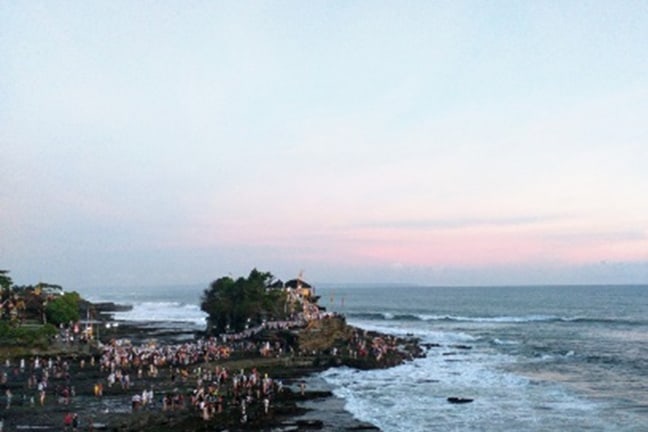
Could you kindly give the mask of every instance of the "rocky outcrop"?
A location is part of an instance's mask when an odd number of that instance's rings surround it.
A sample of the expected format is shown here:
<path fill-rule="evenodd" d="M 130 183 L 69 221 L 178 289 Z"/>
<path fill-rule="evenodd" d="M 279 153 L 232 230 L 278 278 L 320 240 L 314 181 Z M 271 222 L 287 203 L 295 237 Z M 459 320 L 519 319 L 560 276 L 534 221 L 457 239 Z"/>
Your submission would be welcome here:
<path fill-rule="evenodd" d="M 315 366 L 337 366 L 344 365 L 360 369 L 371 369 L 392 367 L 414 358 L 424 356 L 424 352 L 416 338 L 401 338 L 364 330 L 348 325 L 343 316 L 336 315 L 312 321 L 306 327 L 298 332 L 298 347 L 302 356 L 313 356 Z"/>

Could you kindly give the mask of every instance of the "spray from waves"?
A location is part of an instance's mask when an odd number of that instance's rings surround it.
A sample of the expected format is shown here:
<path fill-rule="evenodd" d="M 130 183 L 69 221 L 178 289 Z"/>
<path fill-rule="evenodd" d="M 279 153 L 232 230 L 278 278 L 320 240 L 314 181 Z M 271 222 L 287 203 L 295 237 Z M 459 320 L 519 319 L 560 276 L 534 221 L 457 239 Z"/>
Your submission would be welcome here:
<path fill-rule="evenodd" d="M 404 337 L 416 337 L 427 343 L 429 342 L 443 346 L 449 346 L 457 344 L 469 344 L 477 341 L 478 338 L 462 331 L 447 332 L 440 330 L 436 330 L 425 327 L 412 327 L 408 326 L 402 327 L 394 326 L 393 322 L 383 321 L 379 321 L 373 322 L 349 320 L 348 323 L 364 330 Z"/>
<path fill-rule="evenodd" d="M 360 419 L 373 423 L 386 432 L 403 430 L 430 431 L 461 430 L 521 430 L 538 431 L 545 430 L 548 422 L 559 425 L 559 430 L 580 430 L 584 417 L 595 430 L 618 430 L 617 424 L 609 422 L 605 415 L 599 413 L 599 405 L 566 390 L 563 386 L 547 381 L 537 381 L 509 372 L 506 366 L 517 362 L 514 356 L 496 352 L 485 347 L 476 347 L 472 351 L 449 355 L 442 349 L 433 348 L 426 357 L 386 370 L 357 371 L 345 368 L 332 368 L 320 374 L 333 388 L 334 393 L 345 400 L 345 407 Z M 449 332 L 433 332 L 423 342 L 443 340 L 444 344 L 466 338 L 466 335 Z M 448 396 L 474 397 L 474 403 L 458 407 L 447 402 Z"/>
<path fill-rule="evenodd" d="M 559 387 L 547 384 L 537 384 L 525 378 L 508 373 L 496 365 L 512 361 L 505 356 L 480 353 L 470 355 L 476 358 L 450 361 L 447 356 L 431 354 L 427 357 L 392 369 L 373 371 L 357 371 L 342 368 L 330 369 L 322 374 L 323 378 L 333 386 L 335 394 L 345 400 L 347 409 L 360 419 L 371 422 L 387 432 L 403 430 L 430 431 L 453 430 L 543 430 L 543 419 L 551 417 L 565 426 L 565 430 L 573 430 L 581 418 L 590 416 L 594 409 L 590 404 L 563 391 Z M 476 399 L 474 403 L 459 409 L 446 401 L 447 396 L 465 396 Z M 568 406 L 568 410 L 557 411 L 553 407 Z"/>
<path fill-rule="evenodd" d="M 115 319 L 120 320 L 136 322 L 168 322 L 187 323 L 203 327 L 206 323 L 206 315 L 197 305 L 178 302 L 137 302 L 132 305 L 132 310 L 121 312 L 116 312 L 114 315 Z"/>

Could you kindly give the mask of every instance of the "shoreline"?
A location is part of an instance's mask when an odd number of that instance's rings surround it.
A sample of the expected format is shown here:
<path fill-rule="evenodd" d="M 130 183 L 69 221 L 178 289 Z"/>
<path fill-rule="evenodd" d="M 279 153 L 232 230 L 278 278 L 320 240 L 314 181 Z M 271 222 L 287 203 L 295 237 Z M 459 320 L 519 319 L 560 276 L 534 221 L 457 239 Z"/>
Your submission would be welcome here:
<path fill-rule="evenodd" d="M 57 363 L 68 363 L 69 377 L 52 378 L 44 406 L 40 406 L 37 391 L 26 384 L 27 372 L 16 372 L 19 359 L 12 359 L 10 367 L 6 367 L 6 354 L 2 354 L 0 367 L 7 376 L 0 399 L 0 418 L 4 418 L 4 431 L 23 430 L 61 430 L 66 412 L 77 412 L 81 421 L 80 430 L 98 430 L 121 431 L 205 430 L 207 426 L 201 415 L 190 407 L 185 410 L 171 413 L 160 411 L 161 395 L 172 391 L 189 394 L 187 383 L 174 388 L 177 383 L 169 381 L 170 371 L 160 369 L 160 376 L 154 378 L 141 376 L 134 378 L 129 389 L 106 388 L 103 396 L 98 398 L 92 394 L 95 383 L 105 380 L 105 374 L 100 371 L 98 365 L 90 366 L 90 358 L 98 355 L 91 345 L 77 345 L 51 351 L 31 350 L 29 354 L 22 354 L 33 362 L 34 357 L 41 356 L 43 362 L 55 356 Z M 260 405 L 250 406 L 248 423 L 242 423 L 238 418 L 237 407 L 231 407 L 208 421 L 210 430 L 261 430 L 286 431 L 327 430 L 379 430 L 376 426 L 357 419 L 344 408 L 344 401 L 333 394 L 331 388 L 322 388 L 321 382 L 316 385 L 316 373 L 344 364 L 331 354 L 308 357 L 294 356 L 290 357 L 264 358 L 251 352 L 234 352 L 231 358 L 203 364 L 204 368 L 222 367 L 232 369 L 256 370 L 284 383 L 283 391 L 274 398 L 268 413 L 260 414 Z M 156 326 L 149 322 L 116 322 L 120 325 L 113 327 L 110 333 L 103 335 L 115 340 L 131 339 L 141 341 L 155 339 L 160 346 L 182 343 L 188 332 L 179 325 L 176 329 Z M 156 398 L 152 409 L 132 412 L 130 396 L 147 388 L 156 388 Z M 74 395 L 68 405 L 55 400 L 55 393 L 67 383 L 72 385 Z M 391 364 L 366 363 L 363 368 L 387 367 Z M 6 388 L 12 392 L 11 406 L 7 408 Z M 299 387 L 302 382 L 306 382 L 306 388 L 302 395 Z M 364 366 L 356 358 L 354 367 Z M 102 319 L 111 319 L 104 314 Z"/>
<path fill-rule="evenodd" d="M 317 391 L 329 391 L 330 395 L 321 399 L 303 401 L 301 405 L 309 411 L 298 417 L 298 419 L 315 420 L 323 420 L 323 427 L 321 430 L 334 431 L 342 430 L 353 431 L 381 431 L 379 427 L 371 423 L 359 419 L 346 409 L 346 400 L 333 394 L 333 387 L 322 378 L 316 375 L 312 375 L 307 378 L 307 388 L 313 388 Z"/>

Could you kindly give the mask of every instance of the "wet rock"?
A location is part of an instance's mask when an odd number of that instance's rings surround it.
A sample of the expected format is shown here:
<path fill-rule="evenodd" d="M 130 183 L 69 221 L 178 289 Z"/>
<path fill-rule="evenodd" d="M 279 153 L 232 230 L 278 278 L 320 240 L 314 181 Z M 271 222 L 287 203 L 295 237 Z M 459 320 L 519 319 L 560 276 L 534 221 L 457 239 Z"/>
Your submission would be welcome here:
<path fill-rule="evenodd" d="M 448 397 L 447 400 L 449 403 L 458 404 L 462 404 L 469 403 L 473 402 L 474 399 L 470 398 L 458 397 Z"/>
<path fill-rule="evenodd" d="M 313 420 L 299 420 L 296 422 L 297 426 L 303 429 L 322 429 L 323 427 L 323 421 L 315 419 L 311 419 Z"/>
<path fill-rule="evenodd" d="M 372 424 L 368 423 L 362 423 L 345 429 L 348 431 L 379 431 L 380 429 L 376 426 Z"/>

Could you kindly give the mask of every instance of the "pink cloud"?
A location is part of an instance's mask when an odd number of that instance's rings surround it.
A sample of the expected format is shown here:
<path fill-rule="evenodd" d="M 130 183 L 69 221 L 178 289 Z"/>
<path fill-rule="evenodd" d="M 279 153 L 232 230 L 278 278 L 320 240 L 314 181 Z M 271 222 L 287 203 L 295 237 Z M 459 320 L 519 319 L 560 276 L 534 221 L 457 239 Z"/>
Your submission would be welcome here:
<path fill-rule="evenodd" d="M 186 246 L 209 247 L 254 248 L 267 254 L 280 256 L 287 260 L 310 261 L 333 264 L 358 265 L 376 264 L 387 265 L 398 263 L 407 266 L 491 266 L 555 262 L 567 265 L 606 261 L 648 260 L 648 236 L 640 232 L 616 232 L 602 227 L 584 228 L 582 222 L 553 217 L 537 218 L 513 218 L 498 220 L 467 220 L 450 223 L 402 223 L 353 226 L 344 230 L 342 222 L 314 218 L 305 220 L 301 218 L 275 214 L 250 217 L 215 217 L 187 226 L 180 241 Z"/>
<path fill-rule="evenodd" d="M 407 265 L 449 265 L 476 266 L 558 261 L 567 264 L 580 264 L 605 260 L 641 260 L 648 259 L 648 238 L 639 235 L 633 238 L 622 236 L 604 236 L 594 233 L 576 238 L 566 235 L 562 237 L 554 232 L 534 229 L 494 229 L 480 229 L 429 231 L 395 230 L 365 230 L 358 234 L 353 253 L 357 259 L 388 263 L 398 262 Z"/>

